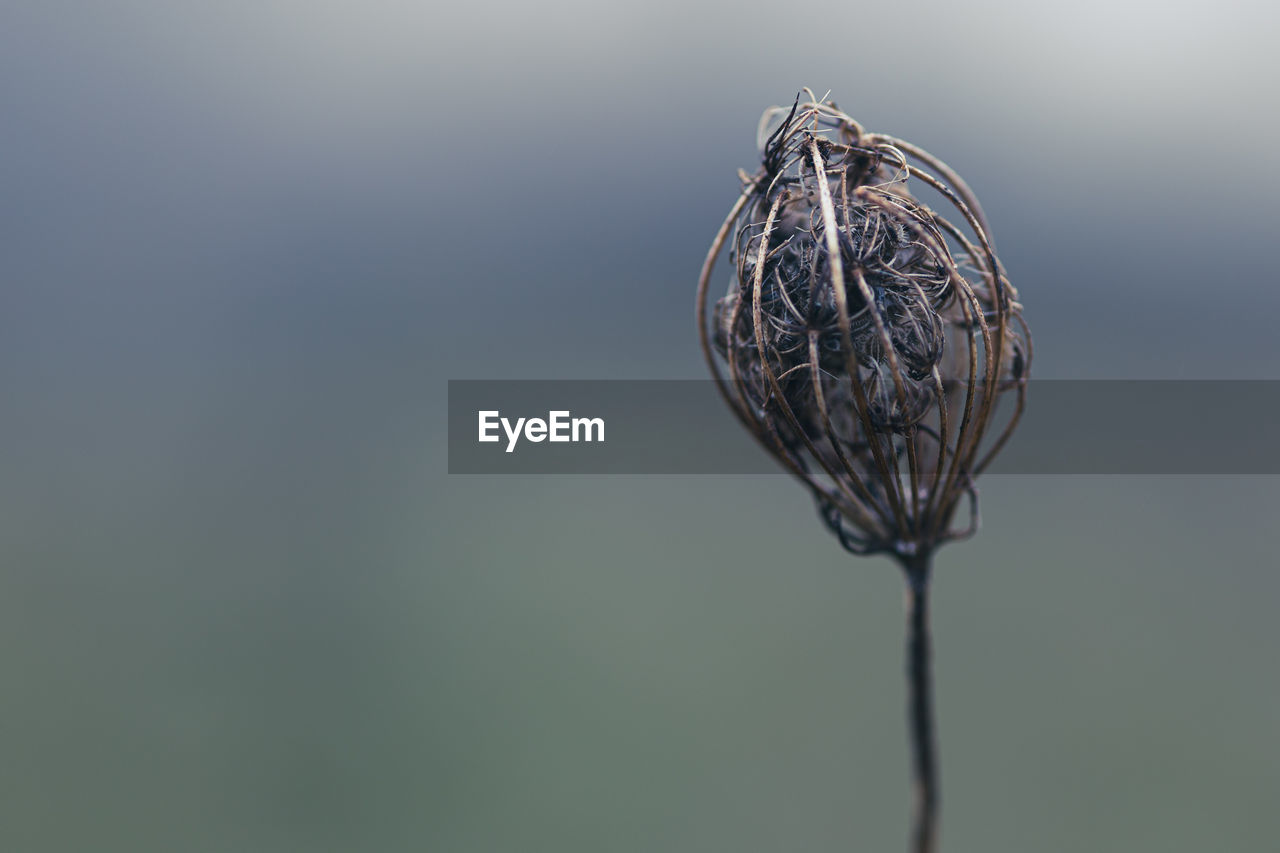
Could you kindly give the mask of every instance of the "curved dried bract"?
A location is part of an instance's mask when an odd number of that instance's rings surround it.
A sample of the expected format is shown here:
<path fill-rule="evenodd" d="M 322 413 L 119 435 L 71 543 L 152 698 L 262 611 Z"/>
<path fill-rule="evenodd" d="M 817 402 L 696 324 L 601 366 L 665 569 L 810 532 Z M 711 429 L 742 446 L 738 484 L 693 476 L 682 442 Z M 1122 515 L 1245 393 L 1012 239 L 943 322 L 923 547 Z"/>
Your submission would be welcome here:
<path fill-rule="evenodd" d="M 905 560 L 921 560 L 942 542 L 970 535 L 977 526 L 975 479 L 1011 433 L 1022 411 L 1032 346 L 1015 291 L 1002 271 L 976 197 L 953 170 L 926 152 L 898 139 L 864 131 L 853 119 L 807 90 L 792 107 L 767 110 L 761 122 L 762 167 L 745 185 L 710 250 L 699 281 L 698 314 L 704 353 L 727 402 L 757 439 L 815 494 L 821 516 L 847 549 L 859 553 L 890 552 Z M 727 242 L 732 270 L 727 294 L 710 306 L 709 284 L 714 265 Z M 970 502 L 967 524 L 957 529 L 951 523 L 962 501 Z"/>

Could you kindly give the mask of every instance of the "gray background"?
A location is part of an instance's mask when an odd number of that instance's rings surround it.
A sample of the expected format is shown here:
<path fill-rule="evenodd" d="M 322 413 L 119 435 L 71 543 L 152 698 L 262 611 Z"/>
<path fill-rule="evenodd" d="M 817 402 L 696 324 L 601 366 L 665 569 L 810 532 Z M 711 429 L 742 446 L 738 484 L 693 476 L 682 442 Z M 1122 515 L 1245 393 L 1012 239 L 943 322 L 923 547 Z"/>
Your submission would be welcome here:
<path fill-rule="evenodd" d="M 867 126 L 916 141 L 956 166 L 981 196 L 1036 338 L 1035 376 L 1058 378 L 1280 378 L 1276 344 L 1276 13 L 1258 3 L 695 4 L 138 2 L 12 2 L 0 10 L 0 377 L 4 438 L 0 446 L 0 848 L 18 851 L 805 851 L 902 849 L 907 812 L 899 582 L 891 563 L 843 556 L 795 484 L 764 478 L 465 478 L 444 473 L 447 378 L 701 378 L 692 319 L 693 282 L 706 245 L 737 191 L 736 168 L 753 166 L 757 115 L 805 85 L 825 90 Z M 1266 850 L 1280 832 L 1280 684 L 1275 676 L 1274 477 L 1012 478 L 984 482 L 985 530 L 940 554 L 936 606 L 946 851 Z"/>

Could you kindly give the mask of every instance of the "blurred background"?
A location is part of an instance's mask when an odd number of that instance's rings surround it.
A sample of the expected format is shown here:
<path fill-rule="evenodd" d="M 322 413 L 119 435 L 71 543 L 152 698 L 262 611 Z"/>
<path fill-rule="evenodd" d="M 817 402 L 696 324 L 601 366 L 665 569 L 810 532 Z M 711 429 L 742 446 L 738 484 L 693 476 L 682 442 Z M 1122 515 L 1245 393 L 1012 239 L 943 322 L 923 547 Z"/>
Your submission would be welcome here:
<path fill-rule="evenodd" d="M 483 378 L 701 378 L 692 314 L 695 278 L 706 247 L 738 190 L 737 168 L 754 169 L 757 116 L 809 85 L 868 126 L 917 142 L 955 166 L 981 197 L 1035 337 L 1037 378 L 1280 378 L 1275 257 L 1277 12 L 1262 3 L 869 4 L 471 3 L 7 2 L 0 13 L 0 675 L 0 849 L 18 851 L 882 851 L 906 845 L 907 796 L 900 581 L 891 562 L 843 555 L 797 485 L 781 477 L 471 478 L 446 474 L 446 380 Z M 944 811 L 945 851 L 1267 850 L 1280 835 L 1280 682 L 1276 677 L 1275 477 L 993 477 L 983 483 L 984 531 L 939 555 L 935 611 Z"/>

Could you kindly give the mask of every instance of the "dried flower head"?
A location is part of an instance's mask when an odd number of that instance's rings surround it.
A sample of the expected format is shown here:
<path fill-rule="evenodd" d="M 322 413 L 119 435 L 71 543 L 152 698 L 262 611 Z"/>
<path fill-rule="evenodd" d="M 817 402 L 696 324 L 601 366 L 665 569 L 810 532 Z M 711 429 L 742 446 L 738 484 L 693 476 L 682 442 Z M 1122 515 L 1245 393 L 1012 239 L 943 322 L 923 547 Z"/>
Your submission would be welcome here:
<path fill-rule="evenodd" d="M 848 550 L 861 554 L 887 551 L 908 564 L 924 564 L 937 544 L 972 534 L 979 522 L 974 480 L 1008 438 L 1022 410 L 1032 346 L 1015 291 L 1002 272 L 982 209 L 966 184 L 946 164 L 907 142 L 863 130 L 852 118 L 806 89 L 792 107 L 768 109 L 761 121 L 762 168 L 754 175 L 742 174 L 744 188 L 711 246 L 699 283 L 698 316 L 705 355 L 727 402 L 757 439 L 813 492 L 825 522 Z M 714 263 L 728 241 L 733 269 L 728 293 L 708 311 L 708 287 Z M 969 501 L 969 523 L 956 530 L 951 522 L 962 500 Z"/>

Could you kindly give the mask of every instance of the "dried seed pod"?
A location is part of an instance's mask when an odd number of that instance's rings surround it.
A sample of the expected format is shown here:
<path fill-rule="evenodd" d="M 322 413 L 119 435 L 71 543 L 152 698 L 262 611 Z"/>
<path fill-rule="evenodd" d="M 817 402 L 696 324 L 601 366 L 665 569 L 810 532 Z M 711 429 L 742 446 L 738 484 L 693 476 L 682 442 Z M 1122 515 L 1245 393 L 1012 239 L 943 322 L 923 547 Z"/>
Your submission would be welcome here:
<path fill-rule="evenodd" d="M 699 281 L 698 316 L 705 356 L 727 402 L 757 439 L 814 493 L 822 517 L 850 552 L 891 552 L 906 563 L 924 563 L 937 544 L 971 534 L 977 528 L 976 478 L 1011 433 L 1023 408 L 1032 345 L 1016 296 L 996 257 L 985 217 L 971 191 L 949 167 L 919 148 L 885 135 L 865 132 L 852 118 L 805 89 L 806 101 L 767 111 L 761 121 L 762 169 L 744 178 L 744 189 L 713 243 Z M 715 262 L 727 242 L 733 270 L 727 294 L 716 302 L 708 323 L 709 282 Z M 956 530 L 951 521 L 963 499 L 970 502 L 969 524 Z"/>

